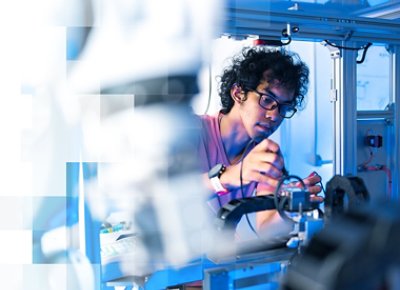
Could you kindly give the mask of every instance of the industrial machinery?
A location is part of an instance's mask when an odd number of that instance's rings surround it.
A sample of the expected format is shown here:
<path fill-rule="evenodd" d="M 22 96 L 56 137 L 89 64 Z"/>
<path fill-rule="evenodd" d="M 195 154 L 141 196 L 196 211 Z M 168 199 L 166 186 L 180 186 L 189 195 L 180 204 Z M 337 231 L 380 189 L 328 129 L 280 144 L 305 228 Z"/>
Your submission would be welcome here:
<path fill-rule="evenodd" d="M 360 178 L 349 176 L 335 176 L 327 184 L 325 212 L 332 213 L 324 216 L 317 203 L 310 202 L 309 193 L 295 182 L 296 176 L 285 176 L 289 183 L 284 183 L 284 178 L 274 195 L 251 197 L 232 201 L 222 207 L 215 223 L 216 229 L 215 236 L 222 235 L 224 239 L 215 239 L 216 242 L 226 241 L 227 245 L 232 244 L 236 227 L 241 218 L 250 213 L 265 210 L 272 210 L 277 209 L 293 230 L 286 235 L 276 236 L 271 239 L 266 240 L 261 236 L 254 240 L 235 243 L 235 247 L 222 252 L 217 250 L 208 252 L 203 256 L 182 267 L 168 267 L 144 277 L 127 277 L 112 279 L 106 283 L 110 286 L 123 285 L 127 287 L 143 287 L 139 289 L 164 289 L 168 287 L 183 285 L 192 281 L 203 280 L 203 289 L 248 289 L 280 289 L 281 285 L 288 288 L 291 283 L 297 284 L 297 277 L 301 274 L 305 276 L 310 273 L 292 274 L 303 264 L 307 257 L 320 249 L 318 237 L 325 235 L 325 224 L 331 225 L 336 229 L 342 227 L 341 223 L 344 213 L 355 218 L 357 214 L 348 213 L 353 210 L 357 211 L 368 202 L 369 194 Z M 350 228 L 350 232 L 340 232 L 337 240 L 348 238 L 352 240 L 361 241 L 365 236 L 353 236 Z M 308 284 L 303 288 L 292 289 L 315 289 L 311 287 L 317 285 L 318 280 L 313 284 Z M 339 288 L 325 288 L 329 289 L 341 289 Z"/>

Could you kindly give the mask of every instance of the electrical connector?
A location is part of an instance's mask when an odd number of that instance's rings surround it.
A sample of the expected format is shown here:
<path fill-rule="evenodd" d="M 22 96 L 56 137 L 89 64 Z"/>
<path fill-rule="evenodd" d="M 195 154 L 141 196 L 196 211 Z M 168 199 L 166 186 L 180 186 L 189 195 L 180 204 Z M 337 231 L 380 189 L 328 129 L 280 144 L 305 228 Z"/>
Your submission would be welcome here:
<path fill-rule="evenodd" d="M 368 135 L 367 137 L 366 135 L 364 142 L 365 140 L 365 145 L 371 147 L 378 148 L 382 147 L 383 143 L 383 137 L 380 135 Z"/>

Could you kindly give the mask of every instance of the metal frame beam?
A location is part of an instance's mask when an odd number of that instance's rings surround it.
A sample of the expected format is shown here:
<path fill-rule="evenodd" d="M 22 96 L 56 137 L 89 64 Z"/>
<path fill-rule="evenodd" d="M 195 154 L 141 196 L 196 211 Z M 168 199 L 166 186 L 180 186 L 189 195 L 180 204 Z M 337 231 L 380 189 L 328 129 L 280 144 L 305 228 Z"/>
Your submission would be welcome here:
<path fill-rule="evenodd" d="M 394 154 L 393 159 L 393 163 L 391 167 L 392 171 L 392 189 L 393 199 L 398 201 L 400 200 L 399 195 L 400 187 L 399 183 L 400 177 L 399 161 L 400 155 L 400 74 L 398 70 L 400 69 L 400 46 L 392 46 L 392 62 L 391 75 L 392 77 L 391 81 L 392 85 L 392 99 L 394 103 L 394 128 L 393 132 L 394 144 L 393 152 Z"/>
<path fill-rule="evenodd" d="M 240 1 L 236 1 L 234 6 L 227 6 L 223 23 L 227 24 L 222 29 L 223 33 L 233 37 L 244 38 L 252 35 L 256 35 L 261 38 L 278 38 L 282 37 L 282 30 L 286 27 L 288 23 L 299 28 L 297 33 L 292 34 L 292 40 L 312 40 L 316 41 L 325 39 L 358 42 L 373 42 L 393 44 L 400 44 L 400 22 L 391 20 L 377 19 L 362 17 L 340 16 L 328 14 L 307 12 L 300 10 L 276 9 L 273 4 L 247 5 Z"/>
<path fill-rule="evenodd" d="M 333 60 L 333 77 L 331 85 L 331 101 L 333 102 L 334 130 L 335 137 L 334 140 L 334 161 L 333 168 L 334 174 L 346 175 L 347 174 L 356 175 L 357 171 L 357 165 L 356 154 L 357 146 L 355 138 L 357 130 L 357 117 L 356 82 L 356 51 L 350 50 L 346 50 L 340 51 L 336 48 L 331 48 L 331 56 Z M 349 47 L 351 43 L 345 43 L 341 45 Z"/>

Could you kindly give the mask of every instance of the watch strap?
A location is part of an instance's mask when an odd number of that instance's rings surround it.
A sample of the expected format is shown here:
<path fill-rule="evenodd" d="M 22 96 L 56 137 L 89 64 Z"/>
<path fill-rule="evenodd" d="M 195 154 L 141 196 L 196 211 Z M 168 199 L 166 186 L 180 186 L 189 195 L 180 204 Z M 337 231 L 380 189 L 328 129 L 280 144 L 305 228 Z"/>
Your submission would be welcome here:
<path fill-rule="evenodd" d="M 214 190 L 219 196 L 228 193 L 228 191 L 222 184 L 220 180 L 221 175 L 225 172 L 226 168 L 223 164 L 217 164 L 220 166 L 219 170 L 214 176 L 210 177 L 210 181 L 212 186 Z"/>

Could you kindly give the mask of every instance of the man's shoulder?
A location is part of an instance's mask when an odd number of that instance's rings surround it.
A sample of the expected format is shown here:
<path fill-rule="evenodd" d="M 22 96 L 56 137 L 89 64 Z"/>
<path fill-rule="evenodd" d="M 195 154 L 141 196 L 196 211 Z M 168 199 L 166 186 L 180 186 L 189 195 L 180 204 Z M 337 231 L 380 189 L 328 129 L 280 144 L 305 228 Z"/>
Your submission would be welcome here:
<path fill-rule="evenodd" d="M 198 115 L 199 119 L 202 123 L 202 124 L 207 126 L 207 125 L 209 126 L 216 122 L 217 122 L 217 117 L 218 119 L 217 115 Z"/>

